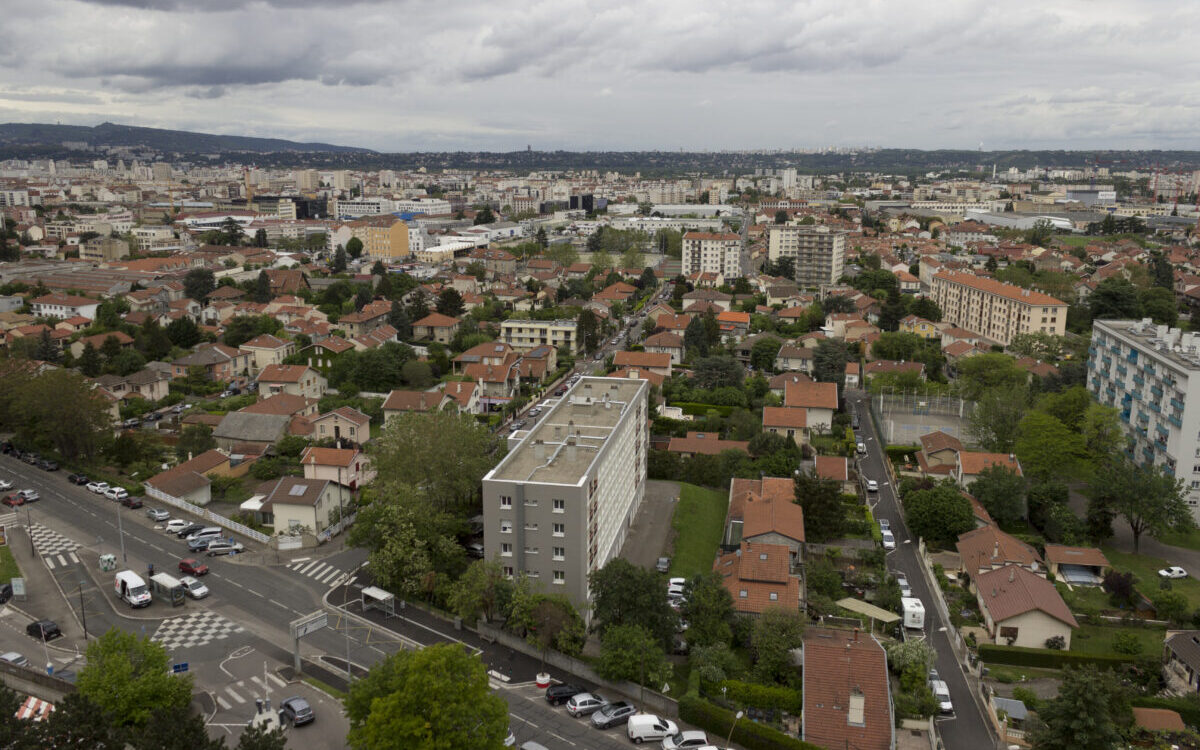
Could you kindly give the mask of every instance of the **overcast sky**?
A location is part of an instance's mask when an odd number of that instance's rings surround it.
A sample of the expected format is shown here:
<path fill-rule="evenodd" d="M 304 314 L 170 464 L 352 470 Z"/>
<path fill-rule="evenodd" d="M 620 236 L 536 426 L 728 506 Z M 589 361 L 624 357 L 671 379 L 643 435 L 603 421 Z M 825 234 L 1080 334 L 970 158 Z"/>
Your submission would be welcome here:
<path fill-rule="evenodd" d="M 489 0 L 40 0 L 0 4 L 0 121 L 126 124 L 329 142 L 384 150 L 635 149 L 739 149 L 862 146 L 933 148 L 1200 148 L 1200 78 L 1196 51 L 1200 4 L 1184 0 L 988 1 L 704 0 L 589 1 Z"/>

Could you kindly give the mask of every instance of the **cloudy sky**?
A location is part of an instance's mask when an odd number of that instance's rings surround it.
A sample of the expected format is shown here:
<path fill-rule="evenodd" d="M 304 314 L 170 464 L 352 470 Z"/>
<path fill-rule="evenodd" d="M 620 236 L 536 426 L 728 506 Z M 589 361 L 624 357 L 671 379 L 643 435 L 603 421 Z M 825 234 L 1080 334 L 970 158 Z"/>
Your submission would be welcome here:
<path fill-rule="evenodd" d="M 0 4 L 0 121 L 127 124 L 332 142 L 384 150 L 633 149 L 738 149 L 861 146 L 959 148 L 1200 148 L 1200 85 L 1196 51 L 1200 4 L 1178 0 L 1008 0 L 854 0 L 603 0 L 253 0 L 40 0 Z"/>

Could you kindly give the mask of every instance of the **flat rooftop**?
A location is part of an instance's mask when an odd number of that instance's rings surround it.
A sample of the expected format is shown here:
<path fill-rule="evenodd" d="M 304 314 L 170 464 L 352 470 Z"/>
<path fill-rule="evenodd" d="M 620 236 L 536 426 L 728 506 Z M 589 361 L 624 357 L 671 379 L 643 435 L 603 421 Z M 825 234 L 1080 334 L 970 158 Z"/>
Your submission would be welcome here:
<path fill-rule="evenodd" d="M 578 485 L 625 412 L 636 405 L 635 401 L 647 380 L 598 377 L 583 377 L 528 431 L 521 441 L 485 479 L 555 484 Z"/>
<path fill-rule="evenodd" d="M 1094 327 L 1121 335 L 1136 343 L 1143 350 L 1167 361 L 1185 371 L 1194 372 L 1200 368 L 1200 334 L 1185 332 L 1178 328 L 1153 324 L 1150 319 L 1138 320 L 1097 320 Z"/>

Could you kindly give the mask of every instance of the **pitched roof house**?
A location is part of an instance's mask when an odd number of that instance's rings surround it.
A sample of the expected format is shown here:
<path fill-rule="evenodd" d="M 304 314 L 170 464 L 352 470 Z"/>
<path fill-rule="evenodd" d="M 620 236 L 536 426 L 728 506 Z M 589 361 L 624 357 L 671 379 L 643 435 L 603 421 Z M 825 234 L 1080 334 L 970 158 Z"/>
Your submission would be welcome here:
<path fill-rule="evenodd" d="M 751 615 L 761 614 L 767 607 L 778 606 L 791 611 L 799 610 L 802 603 L 800 577 L 793 567 L 791 551 L 787 545 L 756 543 L 743 541 L 735 552 L 718 556 L 713 565 L 713 570 L 722 576 L 722 581 L 732 597 L 735 611 Z"/>
<path fill-rule="evenodd" d="M 1008 565 L 977 576 L 976 593 L 986 628 L 998 644 L 1044 649 L 1047 640 L 1054 637 L 1062 637 L 1065 643 L 1064 648 L 1069 649 L 1073 629 L 1078 628 L 1078 623 L 1053 584 L 1042 577 L 1018 565 Z"/>
<path fill-rule="evenodd" d="M 895 747 L 894 725 L 886 653 L 873 636 L 858 631 L 811 627 L 806 630 L 804 640 L 804 663 L 802 693 L 804 702 L 802 740 L 817 746 L 831 748 L 854 748 L 858 750 L 889 750 Z"/>

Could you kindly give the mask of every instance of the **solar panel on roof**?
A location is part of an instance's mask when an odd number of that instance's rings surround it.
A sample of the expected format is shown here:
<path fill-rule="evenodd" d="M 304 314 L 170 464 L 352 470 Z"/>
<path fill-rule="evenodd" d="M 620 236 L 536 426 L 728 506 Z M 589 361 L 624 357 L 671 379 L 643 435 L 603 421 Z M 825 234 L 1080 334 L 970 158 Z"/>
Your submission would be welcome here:
<path fill-rule="evenodd" d="M 300 496 L 306 493 L 306 487 L 303 485 L 293 485 L 289 491 L 289 495 L 294 496 Z"/>

